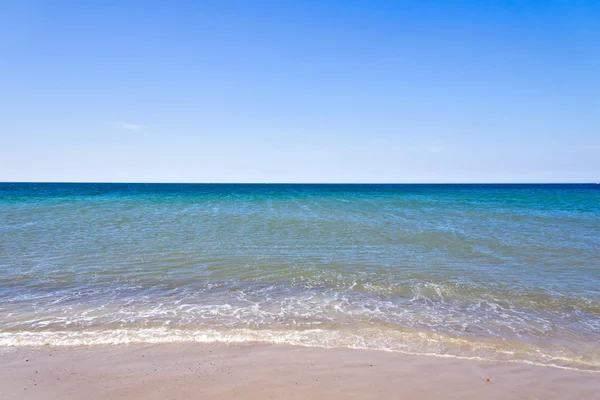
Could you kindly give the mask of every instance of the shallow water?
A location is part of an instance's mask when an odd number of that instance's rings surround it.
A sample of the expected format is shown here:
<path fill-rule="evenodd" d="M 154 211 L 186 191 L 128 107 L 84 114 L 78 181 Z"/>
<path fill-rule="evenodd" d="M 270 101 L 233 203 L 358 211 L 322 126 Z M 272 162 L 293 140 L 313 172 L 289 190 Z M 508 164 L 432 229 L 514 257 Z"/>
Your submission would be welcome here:
<path fill-rule="evenodd" d="M 600 372 L 600 185 L 232 185 L 116 184 L 0 184 L 0 346 L 189 341 L 261 341 L 311 346 L 364 348 L 532 363 Z"/>

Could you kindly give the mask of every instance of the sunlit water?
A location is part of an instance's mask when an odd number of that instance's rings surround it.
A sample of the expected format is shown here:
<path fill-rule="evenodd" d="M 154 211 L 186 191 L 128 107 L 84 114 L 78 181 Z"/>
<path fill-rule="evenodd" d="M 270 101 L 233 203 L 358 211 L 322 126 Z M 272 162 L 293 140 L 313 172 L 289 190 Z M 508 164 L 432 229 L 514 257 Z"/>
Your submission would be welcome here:
<path fill-rule="evenodd" d="M 531 363 L 600 372 L 600 185 L 170 185 L 118 184 L 0 184 L 0 346 L 77 345 L 146 342 L 194 341 L 271 342 L 310 346 L 362 348 Z"/>

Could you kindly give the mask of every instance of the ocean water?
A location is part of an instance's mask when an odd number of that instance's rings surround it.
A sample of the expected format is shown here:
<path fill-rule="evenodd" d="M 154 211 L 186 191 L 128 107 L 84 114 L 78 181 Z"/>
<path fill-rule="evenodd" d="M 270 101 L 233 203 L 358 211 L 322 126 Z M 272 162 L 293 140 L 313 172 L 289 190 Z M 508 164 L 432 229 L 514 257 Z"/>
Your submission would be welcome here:
<path fill-rule="evenodd" d="M 303 185 L 149 184 L 28 184 L 0 183 L 0 347 L 15 346 L 119 344 L 136 342 L 211 341 L 287 343 L 306 346 L 360 348 L 535 364 L 600 372 L 600 185 Z"/>

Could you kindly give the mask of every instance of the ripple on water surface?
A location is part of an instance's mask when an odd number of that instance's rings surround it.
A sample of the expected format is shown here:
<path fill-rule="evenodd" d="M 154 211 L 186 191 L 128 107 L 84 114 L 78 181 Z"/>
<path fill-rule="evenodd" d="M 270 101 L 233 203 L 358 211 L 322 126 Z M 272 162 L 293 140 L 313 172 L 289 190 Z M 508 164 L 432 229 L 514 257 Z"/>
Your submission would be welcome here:
<path fill-rule="evenodd" d="M 593 185 L 353 185 L 129 185 L 81 184 L 0 184 L 0 345 L 64 345 L 109 343 L 189 341 L 261 341 L 325 347 L 349 347 L 533 363 L 596 371 L 600 369 L 600 191 Z"/>

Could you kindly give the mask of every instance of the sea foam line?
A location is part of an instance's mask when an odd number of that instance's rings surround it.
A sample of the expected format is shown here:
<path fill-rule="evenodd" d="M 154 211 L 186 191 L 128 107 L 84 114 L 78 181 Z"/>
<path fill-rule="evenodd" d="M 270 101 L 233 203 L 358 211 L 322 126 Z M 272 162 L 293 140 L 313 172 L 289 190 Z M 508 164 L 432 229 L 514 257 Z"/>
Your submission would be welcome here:
<path fill-rule="evenodd" d="M 488 362 L 501 362 L 554 368 L 600 374 L 600 362 L 575 360 L 564 357 L 548 357 L 555 360 L 561 360 L 567 363 L 583 365 L 581 368 L 557 364 L 552 362 L 540 362 L 524 359 L 500 358 L 477 356 L 471 356 L 430 351 L 419 351 L 401 343 L 394 347 L 381 343 L 376 343 L 346 332 L 317 329 L 297 331 L 283 331 L 238 329 L 227 332 L 212 330 L 188 330 L 157 328 L 141 328 L 135 329 L 95 330 L 91 331 L 34 331 L 0 332 L 0 347 L 77 346 L 147 344 L 190 343 L 257 343 L 280 344 L 317 348 L 345 348 L 361 350 L 395 352 L 403 354 Z M 511 351 L 500 351 L 506 355 L 511 355 Z"/>

